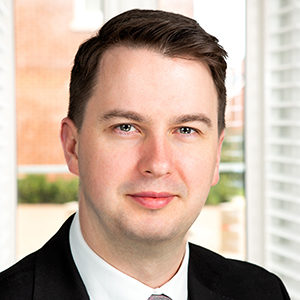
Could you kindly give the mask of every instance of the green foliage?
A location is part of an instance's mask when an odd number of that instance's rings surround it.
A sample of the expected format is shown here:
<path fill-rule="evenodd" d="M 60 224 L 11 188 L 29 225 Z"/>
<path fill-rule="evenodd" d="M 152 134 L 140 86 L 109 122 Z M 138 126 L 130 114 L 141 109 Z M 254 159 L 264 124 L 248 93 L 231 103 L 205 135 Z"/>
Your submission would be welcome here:
<path fill-rule="evenodd" d="M 60 178 L 53 180 L 48 180 L 45 175 L 27 175 L 26 177 L 18 179 L 18 199 L 19 203 L 63 203 L 73 201 L 77 201 L 78 197 L 78 179 L 66 179 Z"/>
<path fill-rule="evenodd" d="M 219 183 L 215 186 L 212 187 L 209 194 L 207 199 L 206 204 L 211 205 L 216 205 L 221 203 L 230 201 L 233 197 L 239 195 L 243 195 L 243 174 L 235 173 L 221 173 Z"/>

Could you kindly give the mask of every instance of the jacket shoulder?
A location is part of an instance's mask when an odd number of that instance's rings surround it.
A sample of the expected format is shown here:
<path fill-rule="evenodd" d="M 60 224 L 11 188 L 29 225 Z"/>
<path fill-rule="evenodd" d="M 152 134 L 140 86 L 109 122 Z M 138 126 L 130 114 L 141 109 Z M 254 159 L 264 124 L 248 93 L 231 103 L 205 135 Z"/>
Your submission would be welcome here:
<path fill-rule="evenodd" d="M 209 250 L 196 245 L 190 244 L 190 260 L 192 273 L 197 274 L 202 282 L 212 290 L 221 295 L 225 296 L 225 299 L 257 299 L 270 299 L 274 300 L 285 299 L 290 299 L 285 287 L 279 277 L 263 268 L 257 265 L 247 262 L 233 259 L 229 259 Z M 201 269 L 206 271 L 201 275 Z"/>
<path fill-rule="evenodd" d="M 28 299 L 32 298 L 33 292 L 34 276 L 34 272 L 36 256 L 36 251 L 21 260 L 6 270 L 0 273 L 0 299 Z"/>

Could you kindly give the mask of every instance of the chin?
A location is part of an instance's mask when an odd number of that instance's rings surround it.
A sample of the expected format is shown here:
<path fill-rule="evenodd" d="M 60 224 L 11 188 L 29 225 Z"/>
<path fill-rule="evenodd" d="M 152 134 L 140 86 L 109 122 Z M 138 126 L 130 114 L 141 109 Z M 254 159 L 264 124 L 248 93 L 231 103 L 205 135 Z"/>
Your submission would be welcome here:
<path fill-rule="evenodd" d="M 154 224 L 151 225 L 147 224 L 148 225 L 136 227 L 140 229 L 138 231 L 134 230 L 127 230 L 125 234 L 126 234 L 127 238 L 134 240 L 135 242 L 140 241 L 140 242 L 145 244 L 152 245 L 159 243 L 169 242 L 173 240 L 182 239 L 185 237 L 187 230 L 185 231 L 182 230 L 183 226 L 173 226 L 168 228 L 168 226 L 163 224 L 159 224 L 159 226 L 153 226 Z"/>

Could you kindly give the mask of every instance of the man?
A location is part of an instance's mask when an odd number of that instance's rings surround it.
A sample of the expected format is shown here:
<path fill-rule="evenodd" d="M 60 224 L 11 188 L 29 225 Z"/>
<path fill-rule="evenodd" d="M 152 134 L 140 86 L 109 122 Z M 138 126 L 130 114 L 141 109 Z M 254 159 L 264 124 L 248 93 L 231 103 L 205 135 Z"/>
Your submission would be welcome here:
<path fill-rule="evenodd" d="M 72 70 L 70 88 L 70 101 L 68 117 L 62 121 L 61 138 L 67 164 L 71 172 L 79 176 L 79 212 L 68 220 L 54 237 L 41 249 L 25 258 L 0 276 L 0 299 L 168 299 L 178 300 L 187 299 L 290 299 L 279 278 L 257 266 L 242 262 L 226 259 L 210 251 L 186 242 L 187 231 L 199 214 L 206 200 L 210 187 L 218 182 L 218 171 L 225 124 L 224 119 L 226 92 L 224 83 L 226 70 L 225 52 L 214 37 L 208 34 L 193 20 L 180 15 L 160 11 L 132 10 L 117 16 L 104 25 L 97 35 L 80 46 Z"/>

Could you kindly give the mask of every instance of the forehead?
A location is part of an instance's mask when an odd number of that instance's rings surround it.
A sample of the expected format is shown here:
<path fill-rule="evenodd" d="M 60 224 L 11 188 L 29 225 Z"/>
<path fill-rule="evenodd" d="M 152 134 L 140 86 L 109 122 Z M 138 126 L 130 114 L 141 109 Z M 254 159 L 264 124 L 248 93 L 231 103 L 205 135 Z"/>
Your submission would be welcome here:
<path fill-rule="evenodd" d="M 133 45 L 124 45 L 119 45 L 113 46 L 104 51 L 100 59 L 98 71 L 98 75 L 106 71 L 113 68 L 113 65 L 119 65 L 121 61 L 123 66 L 138 66 L 139 63 L 145 63 L 143 67 L 151 66 L 150 63 L 158 61 L 158 60 L 171 63 L 173 61 L 173 66 L 177 63 L 177 67 L 181 67 L 194 66 L 198 65 L 198 67 L 205 68 L 210 75 L 212 80 L 211 73 L 209 67 L 201 60 L 196 58 L 189 55 L 167 55 L 154 48 L 149 47 L 145 46 Z"/>
<path fill-rule="evenodd" d="M 100 62 L 96 82 L 96 87 L 92 98 L 97 101 L 102 110 L 107 108 L 112 109 L 118 109 L 120 108 L 134 110 L 140 112 L 147 110 L 148 113 L 155 112 L 155 109 L 167 109 L 165 112 L 177 114 L 181 110 L 183 114 L 188 114 L 196 112 L 213 113 L 217 111 L 217 94 L 211 74 L 207 66 L 200 61 L 187 58 L 166 56 L 156 51 L 143 48 L 136 48 L 121 46 L 109 49 L 104 53 Z"/>

